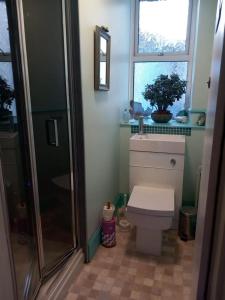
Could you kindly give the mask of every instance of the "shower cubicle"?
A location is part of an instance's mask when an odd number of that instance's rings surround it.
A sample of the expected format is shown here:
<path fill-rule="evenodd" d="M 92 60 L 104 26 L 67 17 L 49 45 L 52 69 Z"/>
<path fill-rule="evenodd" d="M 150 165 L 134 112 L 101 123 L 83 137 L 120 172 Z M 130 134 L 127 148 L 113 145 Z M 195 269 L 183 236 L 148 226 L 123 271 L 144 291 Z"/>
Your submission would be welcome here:
<path fill-rule="evenodd" d="M 15 90 L 15 98 L 9 109 L 9 116 L 0 116 L 0 146 L 2 179 L 1 188 L 3 197 L 0 208 L 5 208 L 5 224 L 8 229 L 12 277 L 14 281 L 14 297 L 20 299 L 30 299 L 36 294 L 42 283 L 52 276 L 73 255 L 81 248 L 85 247 L 83 150 L 82 110 L 80 86 L 79 39 L 77 1 L 61 0 L 18 0 L 6 2 L 0 1 L 0 35 L 0 75 L 7 83 L 11 91 Z"/>

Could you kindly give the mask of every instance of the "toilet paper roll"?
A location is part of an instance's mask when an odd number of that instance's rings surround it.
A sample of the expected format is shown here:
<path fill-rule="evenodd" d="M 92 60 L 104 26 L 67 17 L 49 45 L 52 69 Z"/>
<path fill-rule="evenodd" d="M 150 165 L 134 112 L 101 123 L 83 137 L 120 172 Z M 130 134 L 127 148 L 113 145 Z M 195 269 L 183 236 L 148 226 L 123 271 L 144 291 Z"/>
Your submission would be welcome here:
<path fill-rule="evenodd" d="M 108 205 L 104 205 L 103 210 L 103 218 L 105 221 L 109 221 L 112 220 L 115 209 L 115 207 L 112 203 L 108 209 Z"/>

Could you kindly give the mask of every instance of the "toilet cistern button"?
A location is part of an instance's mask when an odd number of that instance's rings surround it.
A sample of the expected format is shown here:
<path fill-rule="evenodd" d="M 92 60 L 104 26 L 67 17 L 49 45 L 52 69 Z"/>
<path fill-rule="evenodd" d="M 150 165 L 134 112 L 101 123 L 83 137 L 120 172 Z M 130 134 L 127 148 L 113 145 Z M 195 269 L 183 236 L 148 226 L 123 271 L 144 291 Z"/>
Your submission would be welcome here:
<path fill-rule="evenodd" d="M 176 164 L 176 160 L 175 159 L 171 159 L 170 162 L 170 163 L 173 168 Z"/>

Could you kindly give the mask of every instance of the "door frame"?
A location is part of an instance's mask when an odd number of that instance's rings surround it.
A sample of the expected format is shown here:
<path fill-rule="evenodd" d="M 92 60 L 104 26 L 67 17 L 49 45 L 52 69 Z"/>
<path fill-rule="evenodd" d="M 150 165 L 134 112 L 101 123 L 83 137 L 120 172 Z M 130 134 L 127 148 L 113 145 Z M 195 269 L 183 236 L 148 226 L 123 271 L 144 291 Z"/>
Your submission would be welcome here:
<path fill-rule="evenodd" d="M 224 283 L 225 273 L 225 255 L 224 257 L 225 249 L 225 184 L 224 186 L 225 178 L 225 134 L 223 137 L 223 150 L 221 164 L 221 170 L 219 186 L 218 192 L 216 213 L 215 220 L 215 225 L 213 233 L 212 251 L 211 260 L 209 271 L 208 282 L 206 294 L 206 299 L 210 300 L 211 299 L 225 299 L 225 287 Z"/>
<path fill-rule="evenodd" d="M 68 0 L 66 7 L 67 24 L 68 40 L 68 56 L 70 84 L 69 89 L 71 103 L 70 101 L 71 109 L 71 129 L 73 133 L 73 139 L 72 148 L 74 160 L 74 172 L 76 180 L 74 184 L 75 200 L 78 211 L 77 219 L 78 237 L 78 246 L 83 249 L 86 262 L 88 258 L 87 241 L 86 214 L 85 179 L 85 158 L 84 135 L 83 108 L 81 74 L 81 63 L 80 59 L 81 55 L 80 48 L 80 39 L 79 16 L 78 0 Z"/>
<path fill-rule="evenodd" d="M 202 171 L 198 212 L 195 246 L 194 269 L 194 288 L 193 293 L 194 299 L 199 300 L 212 299 L 207 297 L 210 293 L 210 273 L 212 269 L 214 238 L 218 214 L 217 209 L 219 205 L 219 201 L 223 154 L 223 147 L 225 130 L 224 126 L 225 118 L 225 88 L 224 90 L 225 75 L 225 1 L 219 0 L 217 8 L 216 21 L 212 61 L 210 85 L 206 123 L 206 127 L 203 154 Z"/>

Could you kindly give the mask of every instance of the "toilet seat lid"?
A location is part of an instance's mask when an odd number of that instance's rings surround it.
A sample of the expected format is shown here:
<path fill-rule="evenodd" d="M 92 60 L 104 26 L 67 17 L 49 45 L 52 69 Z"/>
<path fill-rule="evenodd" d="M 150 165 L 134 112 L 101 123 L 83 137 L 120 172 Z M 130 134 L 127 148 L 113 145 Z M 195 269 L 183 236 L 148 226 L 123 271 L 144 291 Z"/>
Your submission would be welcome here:
<path fill-rule="evenodd" d="M 141 214 L 157 216 L 174 216 L 174 189 L 170 188 L 160 188 L 154 187 L 138 186 L 134 186 L 133 190 L 130 197 L 127 207 L 129 212 L 135 212 Z"/>

